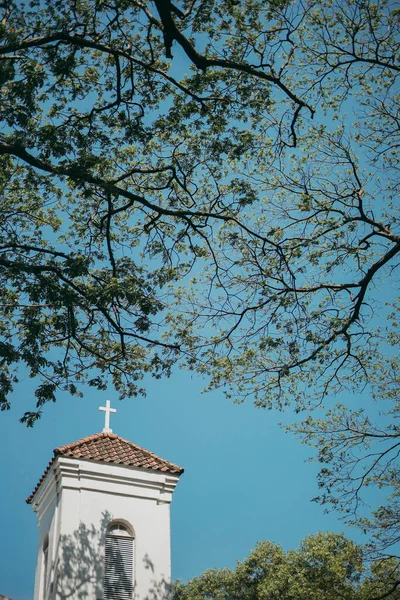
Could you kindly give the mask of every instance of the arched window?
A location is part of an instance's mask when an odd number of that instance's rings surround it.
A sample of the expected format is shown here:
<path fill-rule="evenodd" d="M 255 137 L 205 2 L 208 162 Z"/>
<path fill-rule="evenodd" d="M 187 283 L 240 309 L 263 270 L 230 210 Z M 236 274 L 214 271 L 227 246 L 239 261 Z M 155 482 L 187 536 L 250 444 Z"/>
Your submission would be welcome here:
<path fill-rule="evenodd" d="M 47 593 L 48 582 L 49 560 L 49 538 L 48 533 L 44 539 L 42 549 L 42 599 L 45 600 Z"/>
<path fill-rule="evenodd" d="M 134 538 L 133 533 L 128 526 L 121 522 L 113 522 L 108 526 L 105 541 L 105 559 L 104 582 L 104 600 L 132 600 L 133 594 L 133 552 Z"/>

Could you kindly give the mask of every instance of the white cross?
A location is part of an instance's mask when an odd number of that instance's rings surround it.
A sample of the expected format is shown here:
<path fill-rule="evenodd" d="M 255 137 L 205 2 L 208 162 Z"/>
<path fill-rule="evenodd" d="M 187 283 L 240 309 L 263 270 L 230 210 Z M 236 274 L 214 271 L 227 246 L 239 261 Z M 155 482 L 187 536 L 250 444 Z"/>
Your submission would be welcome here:
<path fill-rule="evenodd" d="M 117 413 L 116 409 L 110 407 L 110 400 L 105 401 L 107 402 L 105 407 L 101 406 L 99 408 L 100 411 L 105 412 L 105 426 L 102 431 L 104 433 L 112 433 L 112 429 L 110 427 L 110 414 L 113 413 Z"/>

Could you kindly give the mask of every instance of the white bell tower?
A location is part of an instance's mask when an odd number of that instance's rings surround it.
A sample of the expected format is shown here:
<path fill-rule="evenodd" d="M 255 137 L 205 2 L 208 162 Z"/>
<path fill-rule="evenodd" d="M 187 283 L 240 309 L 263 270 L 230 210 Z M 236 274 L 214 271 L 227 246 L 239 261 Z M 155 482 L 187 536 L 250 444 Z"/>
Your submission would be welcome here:
<path fill-rule="evenodd" d="M 32 494 L 27 500 L 37 514 L 39 534 L 34 600 L 163 600 L 167 597 L 171 574 L 170 545 L 170 505 L 173 492 L 183 469 L 112 433 L 110 426 L 110 413 L 115 412 L 107 401 L 106 407 L 100 407 L 105 413 L 105 427 L 102 432 L 55 449 L 53 457 Z"/>

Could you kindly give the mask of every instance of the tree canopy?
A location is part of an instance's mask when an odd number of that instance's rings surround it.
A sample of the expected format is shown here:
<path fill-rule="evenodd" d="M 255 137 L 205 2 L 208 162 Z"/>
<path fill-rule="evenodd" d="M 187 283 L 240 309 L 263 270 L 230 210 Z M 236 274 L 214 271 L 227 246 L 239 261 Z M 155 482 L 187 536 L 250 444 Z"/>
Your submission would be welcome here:
<path fill-rule="evenodd" d="M 340 598 L 348 600 L 362 600 L 384 598 L 390 596 L 394 598 L 399 597 L 397 592 L 393 595 L 393 581 L 397 580 L 394 571 L 377 563 L 368 571 L 361 548 L 340 534 L 320 533 L 305 539 L 297 550 L 284 551 L 279 545 L 266 541 L 258 543 L 245 560 L 239 561 L 235 569 L 211 569 L 185 583 L 178 581 L 173 584 L 172 600 L 280 600 L 284 598 L 288 600 L 336 600 Z"/>
<path fill-rule="evenodd" d="M 258 407 L 281 408 L 291 403 L 299 412 L 325 406 L 329 411 L 307 416 L 297 430 L 304 440 L 319 447 L 321 501 L 339 506 L 350 519 L 361 517 L 362 526 L 376 531 L 375 546 L 391 555 L 398 540 L 398 388 L 398 306 L 396 275 L 400 245 L 397 204 L 398 195 L 400 10 L 393 2 L 361 0 L 270 0 L 131 0 L 1 1 L 0 37 L 0 182 L 1 192 L 0 231 L 0 405 L 9 409 L 11 392 L 26 373 L 37 382 L 35 404 L 21 419 L 31 426 L 40 415 L 44 402 L 55 400 L 58 388 L 79 394 L 82 381 L 103 390 L 110 380 L 122 398 L 140 393 L 143 375 L 168 376 L 176 363 L 203 373 L 211 387 L 223 387 L 236 402 L 250 397 Z M 328 396 L 364 392 L 378 400 L 380 406 L 330 407 Z M 367 485 L 383 488 L 382 505 L 374 515 L 359 510 Z"/>

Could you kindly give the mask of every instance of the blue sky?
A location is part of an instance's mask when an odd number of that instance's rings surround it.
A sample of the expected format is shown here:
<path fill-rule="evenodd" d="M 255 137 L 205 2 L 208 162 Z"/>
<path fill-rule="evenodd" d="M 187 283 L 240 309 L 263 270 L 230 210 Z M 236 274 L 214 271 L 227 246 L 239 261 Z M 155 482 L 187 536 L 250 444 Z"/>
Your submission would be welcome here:
<path fill-rule="evenodd" d="M 304 536 L 322 530 L 350 532 L 334 513 L 326 515 L 320 506 L 310 501 L 317 494 L 316 475 L 319 466 L 305 461 L 311 450 L 277 427 L 284 415 L 255 408 L 250 404 L 234 405 L 219 392 L 200 394 L 204 383 L 199 377 L 178 370 L 168 381 L 146 380 L 148 397 L 118 401 L 114 392 L 100 392 L 87 388 L 82 399 L 61 395 L 57 403 L 45 407 L 43 418 L 31 430 L 20 424 L 17 419 L 32 405 L 33 387 L 28 379 L 13 398 L 13 409 L 9 412 L 0 414 L 0 444 L 1 460 L 0 473 L 3 489 L 0 499 L 0 522 L 2 557 L 0 564 L 0 593 L 17 600 L 32 599 L 37 538 L 36 517 L 25 501 L 51 458 L 53 448 L 100 431 L 104 425 L 104 416 L 97 408 L 110 398 L 118 414 L 112 415 L 111 424 L 114 432 L 184 467 L 185 471 L 175 491 L 172 506 L 172 564 L 173 578 L 187 579 L 200 574 L 207 568 L 234 566 L 237 559 L 243 559 L 259 540 L 268 539 L 279 543 L 286 548 L 296 547 Z M 287 413 L 284 417 L 288 422 L 294 416 Z M 351 536 L 360 539 L 356 531 Z"/>

